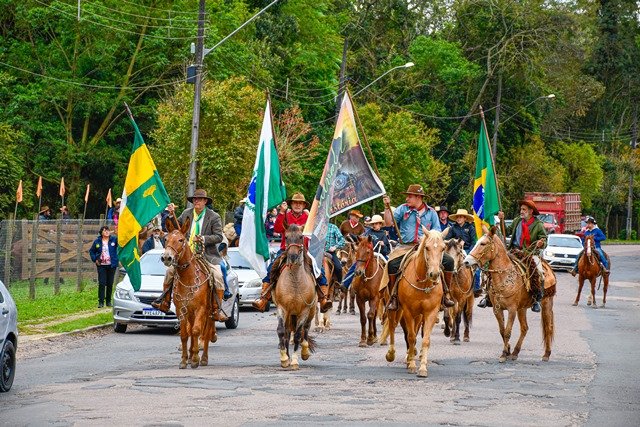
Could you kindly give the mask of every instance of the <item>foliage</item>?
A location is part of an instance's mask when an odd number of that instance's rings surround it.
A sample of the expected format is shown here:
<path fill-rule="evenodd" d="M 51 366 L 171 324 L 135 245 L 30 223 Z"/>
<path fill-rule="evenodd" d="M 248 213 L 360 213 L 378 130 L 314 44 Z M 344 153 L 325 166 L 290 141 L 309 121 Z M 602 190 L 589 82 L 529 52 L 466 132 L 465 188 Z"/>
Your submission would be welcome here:
<path fill-rule="evenodd" d="M 583 142 L 577 142 L 573 143 L 557 143 L 554 148 L 558 159 L 564 168 L 564 189 L 569 192 L 576 192 L 581 194 L 581 198 L 582 206 L 586 209 L 590 209 L 593 199 L 600 191 L 603 178 L 603 173 L 601 167 L 602 157 L 597 154 L 591 145 Z"/>

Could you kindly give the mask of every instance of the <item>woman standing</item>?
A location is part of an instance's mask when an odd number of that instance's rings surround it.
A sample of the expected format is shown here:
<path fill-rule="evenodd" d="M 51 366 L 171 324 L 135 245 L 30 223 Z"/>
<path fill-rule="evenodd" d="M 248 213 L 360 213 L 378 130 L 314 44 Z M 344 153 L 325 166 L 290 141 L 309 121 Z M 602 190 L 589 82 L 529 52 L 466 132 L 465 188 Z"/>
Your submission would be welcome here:
<path fill-rule="evenodd" d="M 106 304 L 109 308 L 111 304 L 112 288 L 116 269 L 118 265 L 117 248 L 117 238 L 110 235 L 110 231 L 108 226 L 101 226 L 98 237 L 93 243 L 89 251 L 90 256 L 92 260 L 97 265 L 99 289 L 98 290 L 99 308 L 102 308 L 106 298 Z"/>

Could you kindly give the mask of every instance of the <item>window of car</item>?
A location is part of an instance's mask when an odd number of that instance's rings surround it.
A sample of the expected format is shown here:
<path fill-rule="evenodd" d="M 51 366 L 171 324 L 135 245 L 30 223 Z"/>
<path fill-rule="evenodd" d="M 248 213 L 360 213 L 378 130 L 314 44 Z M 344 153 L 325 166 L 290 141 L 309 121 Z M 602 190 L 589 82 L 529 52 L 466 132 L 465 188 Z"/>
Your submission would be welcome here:
<path fill-rule="evenodd" d="M 4 303 L 4 301 L 5 299 L 3 294 L 1 290 L 0 291 L 0 303 Z"/>
<path fill-rule="evenodd" d="M 234 269 L 254 269 L 245 258 L 237 251 L 229 251 L 227 255 L 228 255 L 229 263 Z"/>
<path fill-rule="evenodd" d="M 162 253 L 153 253 L 147 252 L 140 260 L 141 274 L 144 275 L 160 276 L 164 276 L 166 272 L 166 266 L 162 262 L 160 258 Z"/>
<path fill-rule="evenodd" d="M 570 237 L 554 236 L 549 236 L 548 241 L 548 246 L 559 247 L 582 248 L 582 244 L 580 240 L 575 238 Z"/>

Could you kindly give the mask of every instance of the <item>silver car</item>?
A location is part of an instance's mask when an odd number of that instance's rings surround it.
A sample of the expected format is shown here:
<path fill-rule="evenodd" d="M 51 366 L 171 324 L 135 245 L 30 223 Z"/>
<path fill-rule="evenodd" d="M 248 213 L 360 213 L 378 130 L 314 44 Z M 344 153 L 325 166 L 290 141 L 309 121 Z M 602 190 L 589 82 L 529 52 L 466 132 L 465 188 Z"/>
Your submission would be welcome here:
<path fill-rule="evenodd" d="M 0 280 L 0 392 L 6 392 L 10 390 L 12 386 L 15 374 L 16 364 L 16 353 L 18 342 L 17 317 L 17 308 L 15 303 L 8 290 Z"/>
<path fill-rule="evenodd" d="M 238 247 L 228 248 L 227 254 L 229 259 L 229 262 L 238 275 L 239 295 L 239 303 L 240 307 L 251 307 L 252 303 L 260 296 L 262 288 L 262 279 L 249 263 L 239 252 Z M 266 307 L 265 311 L 269 311 L 270 307 L 270 303 L 268 303 Z"/>
<path fill-rule="evenodd" d="M 179 321 L 175 313 L 176 309 L 172 301 L 170 312 L 166 314 L 152 307 L 151 303 L 162 294 L 163 284 L 166 267 L 159 258 L 163 253 L 163 249 L 154 249 L 145 253 L 140 259 L 142 278 L 139 291 L 134 291 L 127 275 L 117 284 L 113 299 L 113 316 L 115 332 L 124 333 L 129 324 L 138 324 L 153 327 L 178 327 Z M 227 282 L 232 296 L 223 302 L 223 310 L 229 318 L 224 325 L 229 329 L 234 329 L 238 326 L 239 318 L 238 291 L 238 276 L 231 266 L 227 264 Z"/>
<path fill-rule="evenodd" d="M 547 245 L 543 253 L 543 257 L 553 269 L 564 269 L 569 270 L 573 268 L 576 259 L 583 248 L 582 242 L 578 236 L 569 234 L 551 234 L 547 236 Z"/>

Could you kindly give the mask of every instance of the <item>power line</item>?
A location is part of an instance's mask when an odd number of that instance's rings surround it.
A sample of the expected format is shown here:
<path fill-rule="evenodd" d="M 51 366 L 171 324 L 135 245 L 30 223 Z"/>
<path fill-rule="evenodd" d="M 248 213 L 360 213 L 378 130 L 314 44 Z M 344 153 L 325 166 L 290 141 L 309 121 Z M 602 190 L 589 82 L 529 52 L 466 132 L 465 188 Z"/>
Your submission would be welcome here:
<path fill-rule="evenodd" d="M 179 15 L 179 14 L 184 12 L 174 11 L 169 11 L 167 15 L 175 14 L 174 18 L 164 18 L 153 16 L 141 15 L 110 8 L 102 4 L 96 3 L 90 3 L 91 6 L 111 11 L 118 14 L 136 17 L 141 18 L 151 18 L 155 20 L 172 22 L 175 21 L 190 22 L 197 23 L 197 18 L 193 19 L 188 19 Z M 59 2 L 74 8 L 78 7 L 74 4 L 68 4 L 61 1 Z M 87 10 L 86 6 L 81 9 L 83 13 Z M 139 7 L 144 5 L 135 5 Z M 195 12 L 194 15 L 198 15 Z"/>

